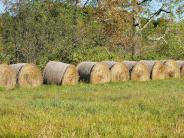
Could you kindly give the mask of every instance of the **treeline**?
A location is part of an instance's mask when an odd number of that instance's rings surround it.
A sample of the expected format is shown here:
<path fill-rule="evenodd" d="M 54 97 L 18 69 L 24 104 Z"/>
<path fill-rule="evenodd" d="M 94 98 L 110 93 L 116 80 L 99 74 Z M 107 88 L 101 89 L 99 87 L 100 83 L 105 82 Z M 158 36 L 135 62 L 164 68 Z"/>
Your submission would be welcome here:
<path fill-rule="evenodd" d="M 23 1 L 20 1 L 16 3 L 8 3 L 5 12 L 0 17 L 0 61 L 9 63 L 26 62 L 30 62 L 35 63 L 42 67 L 50 60 L 56 60 L 65 62 L 76 63 L 86 60 L 100 61 L 109 59 L 115 60 L 132 59 L 136 60 L 143 59 L 162 59 L 167 58 L 180 59 L 184 59 L 184 34 L 183 36 L 184 28 L 184 22 L 178 22 L 171 18 L 160 18 L 156 20 L 155 19 L 142 17 L 137 20 L 135 14 L 135 12 L 127 10 L 120 10 L 117 8 L 119 3 L 104 3 L 98 6 L 93 2 L 83 5 L 75 1 L 64 2 L 60 1 L 48 0 L 39 1 L 35 0 L 27 0 Z"/>

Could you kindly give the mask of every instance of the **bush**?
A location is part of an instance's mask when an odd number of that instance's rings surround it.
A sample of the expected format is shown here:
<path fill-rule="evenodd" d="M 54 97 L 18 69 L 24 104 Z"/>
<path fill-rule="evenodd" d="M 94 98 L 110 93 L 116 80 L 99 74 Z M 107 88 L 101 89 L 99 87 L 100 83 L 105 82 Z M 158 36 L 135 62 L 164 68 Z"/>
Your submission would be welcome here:
<path fill-rule="evenodd" d="M 74 50 L 73 51 L 70 56 L 70 58 L 71 62 L 76 64 L 77 63 L 84 61 L 97 61 L 112 60 L 116 60 L 117 57 L 116 56 L 114 53 L 110 53 L 108 50 L 108 49 L 101 47 L 97 47 L 95 48 L 87 48 L 87 49 L 85 48 L 81 49 L 83 48 L 79 48 Z"/>

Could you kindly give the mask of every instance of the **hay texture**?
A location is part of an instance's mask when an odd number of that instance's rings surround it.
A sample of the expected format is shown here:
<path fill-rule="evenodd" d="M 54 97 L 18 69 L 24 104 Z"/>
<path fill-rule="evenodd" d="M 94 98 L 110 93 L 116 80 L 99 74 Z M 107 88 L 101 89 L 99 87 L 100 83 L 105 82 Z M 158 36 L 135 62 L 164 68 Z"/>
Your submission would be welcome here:
<path fill-rule="evenodd" d="M 132 68 L 131 73 L 131 80 L 140 81 L 145 81 L 150 80 L 150 73 L 147 65 L 144 63 L 140 61 L 141 62 L 139 62 Z"/>
<path fill-rule="evenodd" d="M 166 79 L 173 78 L 179 78 L 180 76 L 180 70 L 178 65 L 176 61 L 174 60 L 166 60 L 168 61 L 164 61 L 163 63 L 166 69 Z"/>
<path fill-rule="evenodd" d="M 184 77 L 184 64 L 182 64 L 180 68 L 180 77 Z"/>
<path fill-rule="evenodd" d="M 4 64 L 0 64 L 0 87 L 5 87 L 3 88 L 11 89 L 15 88 L 16 84 L 16 74 L 12 68 L 8 65 Z"/>
<path fill-rule="evenodd" d="M 179 67 L 180 68 L 183 64 L 184 66 L 184 61 L 183 60 L 180 60 L 176 61 L 176 62 Z"/>
<path fill-rule="evenodd" d="M 166 69 L 164 65 L 161 63 L 163 62 L 151 60 L 142 60 L 144 61 L 140 61 L 147 65 L 150 75 L 150 78 L 153 80 L 162 80 L 166 78 Z"/>
<path fill-rule="evenodd" d="M 128 67 L 129 73 L 129 79 L 131 79 L 131 72 L 133 68 L 137 63 L 137 61 L 124 61 L 123 64 L 124 64 Z"/>
<path fill-rule="evenodd" d="M 128 69 L 130 73 L 132 69 L 137 63 L 137 61 L 124 61 L 123 64 L 126 64 L 128 68 Z"/>
<path fill-rule="evenodd" d="M 128 68 L 126 64 L 112 61 L 104 61 L 102 62 L 108 65 L 106 66 L 108 66 L 111 73 L 111 80 L 112 82 L 125 81 L 129 80 L 129 72 Z"/>
<path fill-rule="evenodd" d="M 41 72 L 38 67 L 34 64 L 30 63 L 31 64 L 27 63 L 20 63 L 16 64 L 12 64 L 11 66 L 16 73 L 17 84 L 21 87 L 36 87 L 41 85 L 43 81 L 43 78 Z"/>
<path fill-rule="evenodd" d="M 179 67 L 180 71 L 180 77 L 184 77 L 184 61 L 180 60 L 181 61 L 177 61 L 177 63 Z"/>
<path fill-rule="evenodd" d="M 75 66 L 73 65 L 60 62 L 55 61 L 52 61 L 48 62 L 45 68 L 43 73 L 44 81 L 45 84 L 49 84 L 66 85 L 74 85 L 78 83 L 79 77 L 78 73 Z"/>
<path fill-rule="evenodd" d="M 82 81 L 94 84 L 100 84 L 110 82 L 111 78 L 111 74 L 109 69 L 107 65 L 105 63 L 91 62 L 84 62 L 80 63 L 77 67 L 77 69 L 80 77 L 80 81 L 81 79 Z"/>

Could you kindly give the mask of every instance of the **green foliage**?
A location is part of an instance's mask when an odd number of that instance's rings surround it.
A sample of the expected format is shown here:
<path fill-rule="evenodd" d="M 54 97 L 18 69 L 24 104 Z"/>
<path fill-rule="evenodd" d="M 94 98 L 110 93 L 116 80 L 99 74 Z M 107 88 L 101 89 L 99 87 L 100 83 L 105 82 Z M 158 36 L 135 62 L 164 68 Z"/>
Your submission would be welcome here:
<path fill-rule="evenodd" d="M 141 59 L 166 59 L 170 58 L 177 59 L 184 59 L 184 45 L 183 41 L 184 39 L 183 35 L 184 29 L 184 23 L 182 22 L 172 22 L 168 20 L 163 19 L 159 19 L 154 21 L 149 25 L 149 29 L 145 30 L 143 34 L 144 40 L 144 45 L 143 52 L 141 56 Z M 154 39 L 150 41 L 149 37 Z M 155 41 L 153 40 L 156 39 Z M 155 32 L 156 30 L 156 34 Z"/>
<path fill-rule="evenodd" d="M 113 60 L 115 59 L 115 55 L 114 55 L 111 53 L 109 53 L 108 49 L 101 47 L 103 48 L 94 48 L 80 49 L 76 49 L 71 53 L 70 58 L 73 63 L 78 63 L 84 61 L 102 61 L 110 59 Z"/>
<path fill-rule="evenodd" d="M 42 66 L 49 60 L 60 60 L 66 62 L 70 62 L 69 56 L 75 47 L 80 46 L 88 47 L 87 45 L 93 46 L 99 43 L 94 41 L 97 41 L 99 32 L 98 27 L 99 25 L 92 20 L 90 22 L 86 22 L 91 18 L 86 14 L 82 14 L 83 12 L 78 8 L 76 12 L 75 8 L 69 4 L 65 4 L 56 2 L 51 3 L 35 1 L 35 2 L 20 3 L 17 8 L 18 9 L 10 8 L 7 13 L 3 14 L 4 24 L 4 30 L 3 30 L 5 50 L 4 51 L 5 54 L 10 55 L 11 59 L 11 62 L 30 62 L 37 63 Z M 90 33 L 89 38 L 84 39 L 86 35 Z M 74 11 L 76 15 L 76 19 L 74 21 Z M 11 50 L 8 50 L 8 47 L 11 47 Z M 11 16 L 12 13 L 15 16 Z"/>
<path fill-rule="evenodd" d="M 184 28 L 184 21 L 182 24 L 182 22 L 180 23 L 172 24 L 170 27 L 170 32 L 167 37 L 167 43 L 166 45 L 162 45 L 162 49 L 161 53 L 166 56 L 169 57 L 176 59 L 184 59 L 184 42 L 183 44 L 184 38 L 184 34 L 183 36 Z"/>
<path fill-rule="evenodd" d="M 161 18 L 156 20 L 152 20 L 148 26 L 142 32 L 141 40 L 137 40 L 141 46 L 141 55 L 137 56 L 133 55 L 132 47 L 136 44 L 133 37 L 132 18 L 132 13 L 130 12 L 118 10 L 114 8 L 122 4 L 122 1 L 113 2 L 109 1 L 101 8 L 95 7 L 96 2 L 93 1 L 93 4 L 85 7 L 75 6 L 69 1 L 64 2 L 51 0 L 47 1 L 32 1 L 24 0 L 26 1 L 21 1 L 16 4 L 12 3 L 9 4 L 5 13 L 0 16 L 0 61 L 8 63 L 27 62 L 32 62 L 38 64 L 42 69 L 49 60 L 56 60 L 76 64 L 79 62 L 86 60 L 94 61 L 111 60 L 121 61 L 125 59 L 130 60 L 153 59 L 166 59 L 170 58 L 179 59 L 184 59 L 183 29 L 184 25 L 182 21 L 176 22 L 170 20 L 166 18 Z M 169 27 L 169 33 L 166 33 L 165 40 L 161 39 L 158 41 L 149 40 L 148 37 L 153 37 L 157 38 L 163 35 Z M 141 22 L 142 26 L 147 23 L 148 18 L 142 18 Z"/>

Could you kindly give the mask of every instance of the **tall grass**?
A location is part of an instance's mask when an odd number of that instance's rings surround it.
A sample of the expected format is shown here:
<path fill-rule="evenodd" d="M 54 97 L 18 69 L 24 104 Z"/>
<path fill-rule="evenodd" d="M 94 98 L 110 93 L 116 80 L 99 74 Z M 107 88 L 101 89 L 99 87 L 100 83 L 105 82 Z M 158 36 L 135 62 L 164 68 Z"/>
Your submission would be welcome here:
<path fill-rule="evenodd" d="M 184 80 L 179 80 L 152 81 L 148 82 L 136 82 L 114 83 L 99 85 L 82 84 L 74 86 L 42 86 L 38 88 L 26 89 L 5 90 L 1 89 L 0 92 L 0 137 L 46 137 L 50 138 L 55 137 L 92 137 L 90 138 L 99 137 L 107 137 L 111 138 L 116 137 L 184 137 Z"/>

